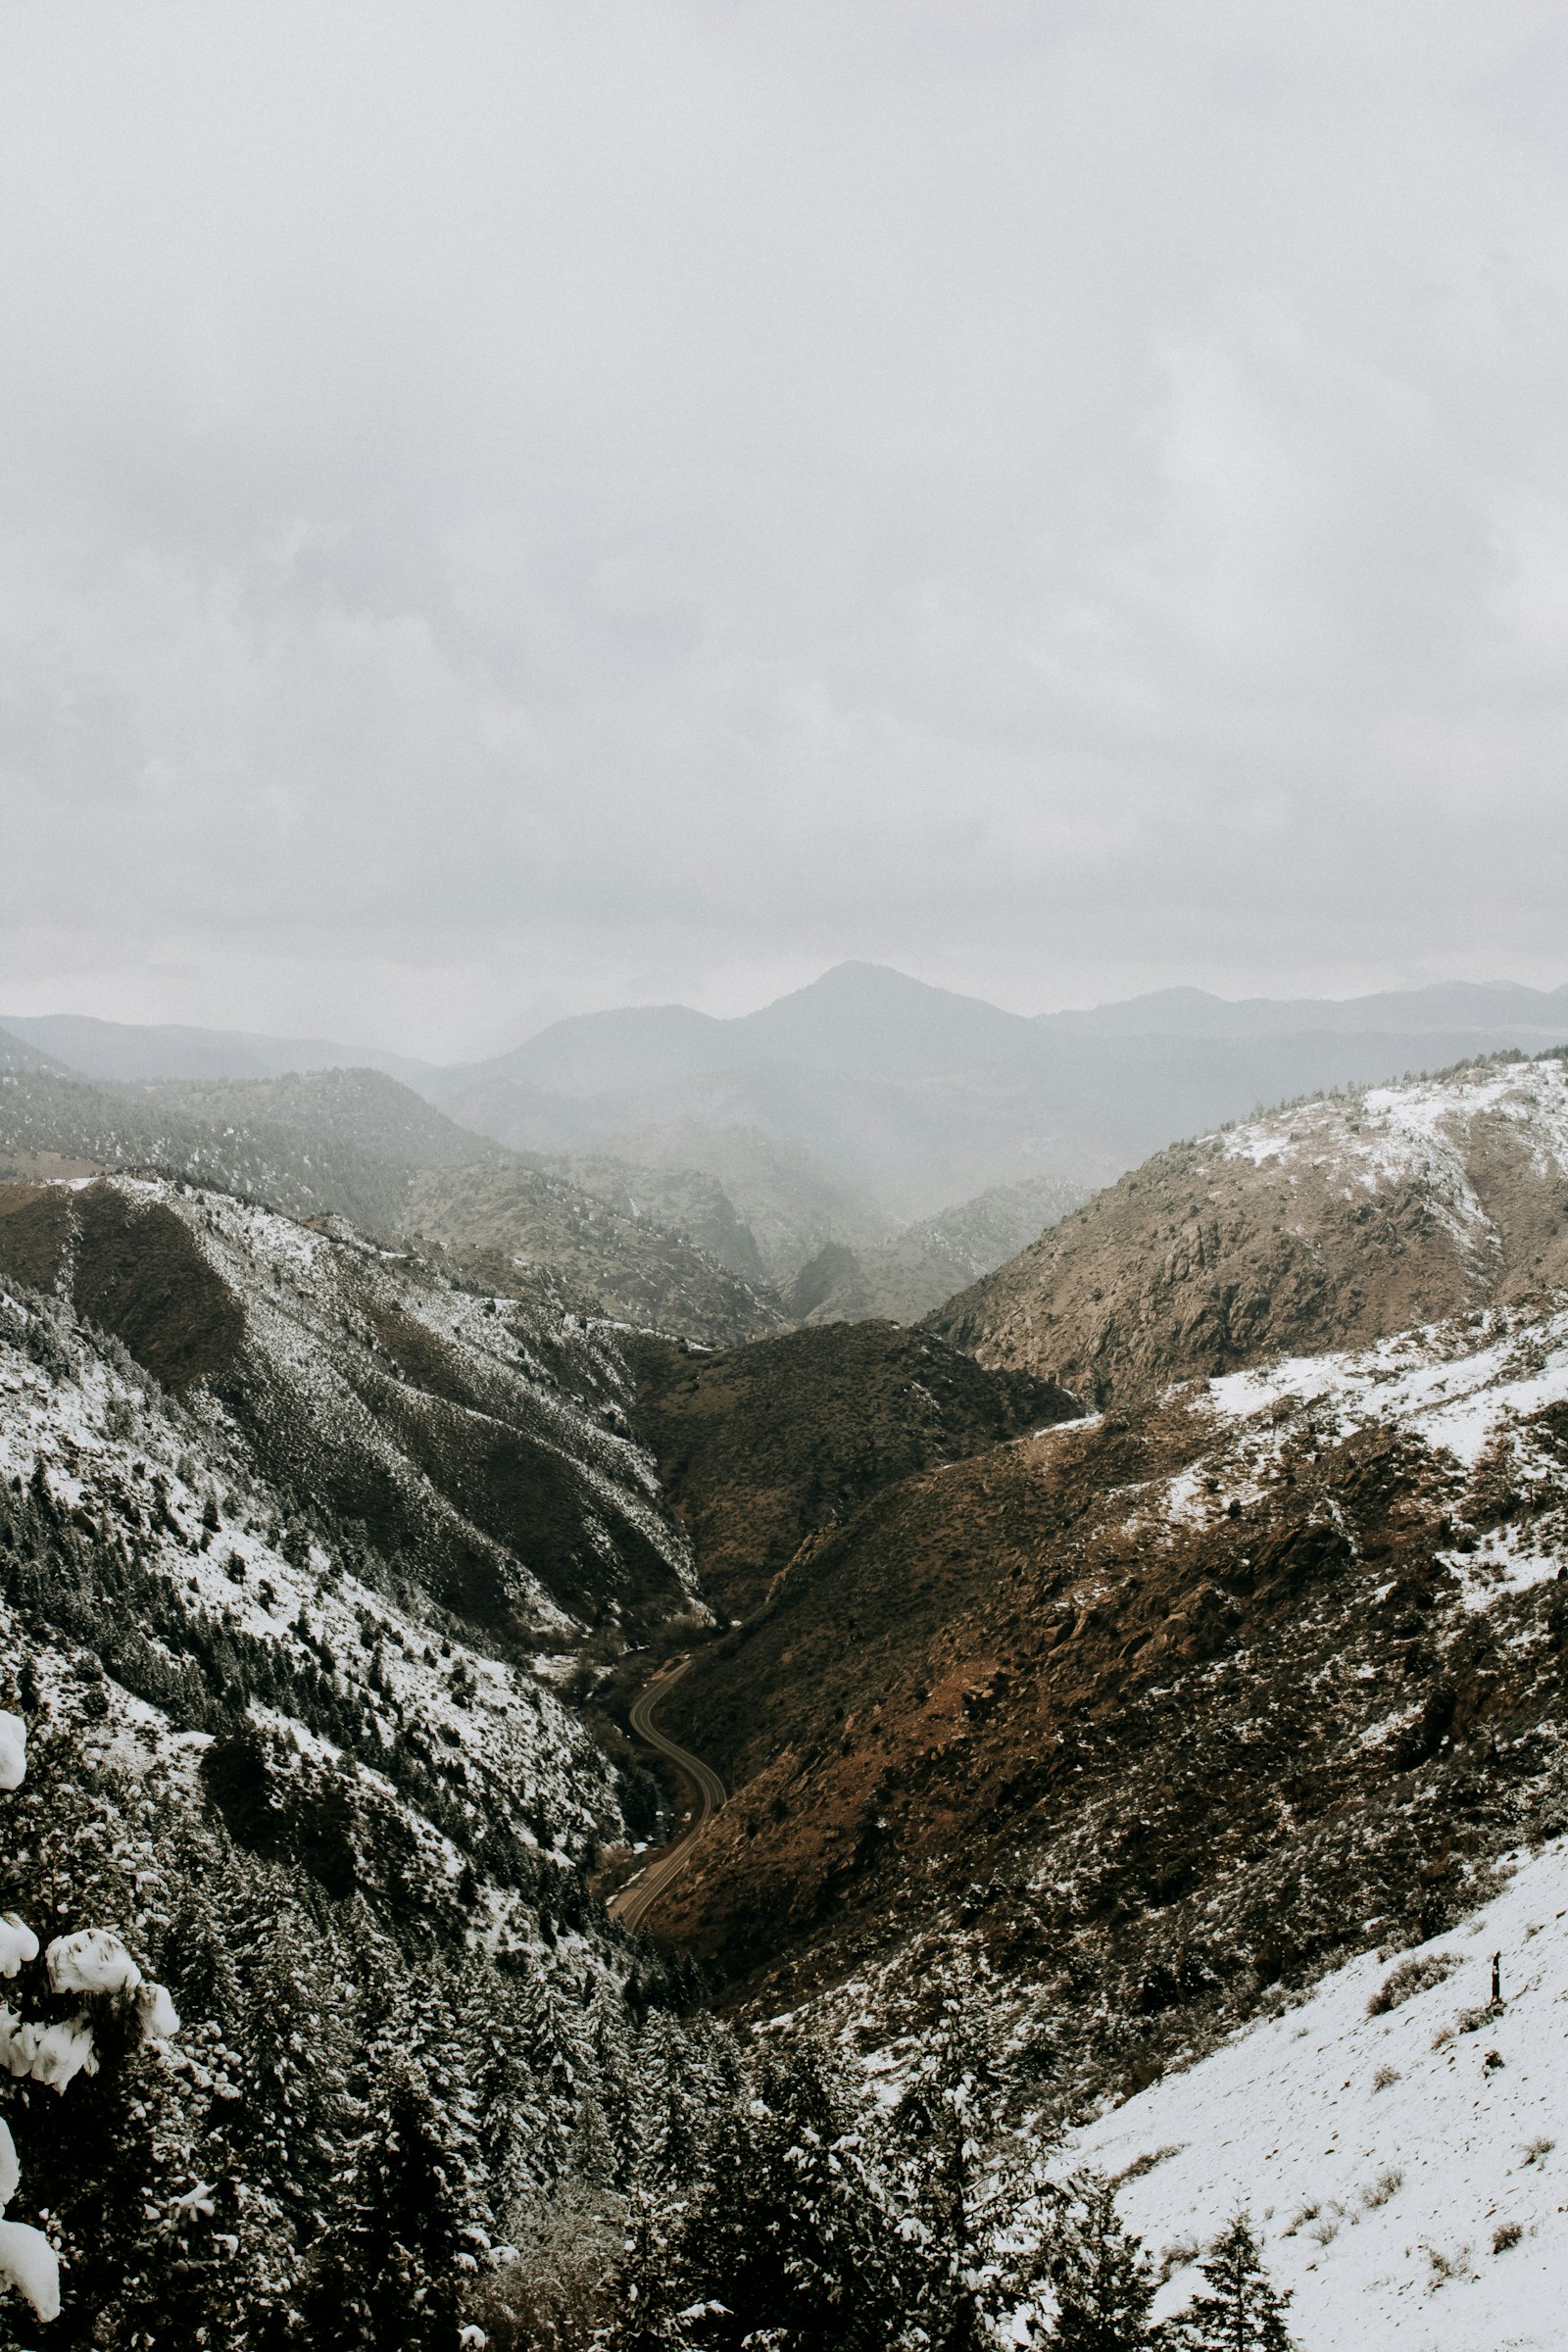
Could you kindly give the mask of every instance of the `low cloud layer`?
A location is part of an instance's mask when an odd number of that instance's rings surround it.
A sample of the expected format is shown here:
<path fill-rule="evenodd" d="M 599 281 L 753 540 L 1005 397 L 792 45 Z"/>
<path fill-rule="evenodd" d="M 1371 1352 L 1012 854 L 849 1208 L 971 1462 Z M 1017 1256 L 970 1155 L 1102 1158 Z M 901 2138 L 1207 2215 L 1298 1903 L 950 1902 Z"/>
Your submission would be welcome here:
<path fill-rule="evenodd" d="M 576 5 L 89 8 L 0 7 L 0 1003 L 349 1034 L 441 1054 L 489 1050 L 554 1011 L 642 997 L 739 1009 L 856 954 L 1032 1009 L 1186 978 L 1225 989 L 1338 991 L 1446 974 L 1568 977 L 1568 34 L 1554 6 L 1395 0 L 1268 13 L 1233 0 L 1102 8 L 1090 0 L 698 0 Z"/>

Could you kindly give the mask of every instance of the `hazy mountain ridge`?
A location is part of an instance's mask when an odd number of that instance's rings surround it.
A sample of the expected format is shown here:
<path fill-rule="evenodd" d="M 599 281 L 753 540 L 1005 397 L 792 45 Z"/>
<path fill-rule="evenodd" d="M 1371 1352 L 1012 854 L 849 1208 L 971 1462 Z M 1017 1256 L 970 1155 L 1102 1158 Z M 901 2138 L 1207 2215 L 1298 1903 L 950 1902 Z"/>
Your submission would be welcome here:
<path fill-rule="evenodd" d="M 1481 983 L 1447 982 L 1347 999 L 1223 999 L 1196 988 L 1172 988 L 1102 1006 L 1035 1016 L 1041 1026 L 1092 1031 L 1096 1033 L 1204 1036 L 1280 1036 L 1298 1032 L 1394 1034 L 1411 1037 L 1459 1032 L 1492 1035 L 1506 1029 L 1521 1048 L 1557 1042 L 1568 1019 L 1568 983 L 1553 990 L 1539 990 L 1508 982 Z"/>
<path fill-rule="evenodd" d="M 737 1344 L 777 1328 L 783 1318 L 772 1293 L 750 1285 L 680 1236 L 535 1168 L 515 1163 L 416 1173 L 410 1191 L 406 1219 L 408 1231 L 439 1249 L 455 1276 L 467 1284 L 528 1298 L 541 1284 L 592 1302 L 596 1311 L 635 1328 L 655 1328 L 717 1347 Z"/>
<path fill-rule="evenodd" d="M 372 1067 L 335 1066 L 316 1072 L 295 1072 L 248 1080 L 165 1081 L 135 1089 L 148 1103 L 172 1115 L 211 1127 L 280 1127 L 369 1153 L 377 1158 L 422 1167 L 459 1166 L 502 1156 L 496 1147 L 451 1121 L 409 1086 Z"/>
<path fill-rule="evenodd" d="M 0 1027 L 30 1044 L 72 1074 L 113 1082 L 134 1082 L 263 1079 L 334 1068 L 370 1067 L 411 1086 L 435 1073 L 436 1065 L 372 1048 L 347 1047 L 327 1040 L 279 1038 L 263 1034 L 178 1025 L 137 1025 L 74 1014 L 0 1017 Z"/>
<path fill-rule="evenodd" d="M 45 1053 L 12 1033 L 0 1028 L 0 1078 L 41 1074 L 64 1075 L 63 1067 Z"/>
<path fill-rule="evenodd" d="M 857 1251 L 838 1244 L 802 1269 L 785 1297 L 786 1309 L 808 1324 L 881 1315 L 901 1323 L 917 1323 L 953 1296 L 956 1289 L 995 1269 L 1043 1231 L 1087 1201 L 1092 1189 L 1048 1176 L 996 1188 L 907 1227 L 876 1249 Z"/>
<path fill-rule="evenodd" d="M 166 1104 L 159 1090 L 93 1084 L 74 1078 L 35 1073 L 7 1082 L 0 1091 L 0 1177 L 32 1174 L 40 1157 L 59 1156 L 92 1168 L 169 1170 L 235 1194 L 266 1200 L 285 1214 L 300 1216 L 341 1215 L 362 1230 L 388 1232 L 399 1224 L 409 1189 L 406 1165 L 328 1131 L 306 1136 L 296 1127 L 262 1119 L 236 1124 L 230 1119 L 203 1119 L 182 1106 L 186 1093 L 177 1089 L 174 1104 Z M 220 1098 L 232 1107 L 233 1091 L 224 1085 Z"/>
<path fill-rule="evenodd" d="M 763 1280 L 787 1281 L 826 1243 L 873 1247 L 886 1237 L 889 1215 L 876 1200 L 844 1180 L 829 1164 L 752 1126 L 705 1127 L 691 1120 L 608 1137 L 602 1154 L 587 1152 L 563 1155 L 555 1165 L 590 1191 L 614 1183 L 628 1189 L 633 1179 L 619 1171 L 630 1168 L 679 1183 L 696 1175 L 719 1186 L 734 1213 L 751 1235 Z M 678 1218 L 665 1218 L 685 1230 Z"/>
<path fill-rule="evenodd" d="M 1180 989 L 1093 1009 L 1027 1017 L 866 964 L 850 963 L 756 1013 L 725 1020 L 674 1005 L 572 1016 L 488 1061 L 439 1070 L 359 1051 L 345 1058 L 394 1069 L 464 1125 L 517 1150 L 552 1154 L 606 1151 L 626 1157 L 616 1139 L 651 1127 L 758 1128 L 781 1148 L 804 1151 L 879 1204 L 888 1224 L 919 1219 L 989 1189 L 1043 1174 L 1086 1185 L 1103 1184 L 1170 1143 L 1274 1102 L 1346 1084 L 1374 1084 L 1511 1047 L 1531 1051 L 1568 1039 L 1568 992 L 1455 983 L 1352 1000 L 1226 1001 Z M 89 1047 L 120 1073 L 214 1076 L 221 1033 L 197 1032 L 181 1070 L 175 1035 L 93 1025 Z M 253 1075 L 263 1046 L 270 1076 L 290 1041 L 236 1039 L 230 1054 Z M 785 1257 L 755 1225 L 763 1263 L 778 1279 Z M 865 1238 L 833 1230 L 818 1241 L 858 1247 Z M 41 1022 L 29 1021 L 18 1033 L 47 1044 Z M 307 1043 L 298 1059 L 336 1050 Z M 724 1171 L 688 1152 L 685 1164 Z"/>
<path fill-rule="evenodd" d="M 335 1070 L 263 1081 L 111 1087 L 36 1073 L 0 1081 L 0 1178 L 85 1174 L 108 1168 L 155 1171 L 220 1188 L 299 1217 L 340 1216 L 359 1230 L 395 1240 L 424 1223 L 455 1252 L 486 1248 L 495 1258 L 492 1287 L 519 1294 L 518 1254 L 532 1266 L 519 1295 L 574 1284 L 580 1308 L 638 1320 L 658 1307 L 668 1329 L 727 1341 L 773 1325 L 777 1310 L 698 1250 L 652 1223 L 607 1216 L 598 1202 L 563 1179 L 542 1174 L 455 1125 L 398 1082 L 374 1072 Z M 490 1200 L 477 1242 L 465 1222 L 465 1200 Z M 493 1181 L 462 1190 L 464 1172 L 490 1169 Z M 498 1224 L 493 1205 L 504 1198 L 510 1214 Z"/>

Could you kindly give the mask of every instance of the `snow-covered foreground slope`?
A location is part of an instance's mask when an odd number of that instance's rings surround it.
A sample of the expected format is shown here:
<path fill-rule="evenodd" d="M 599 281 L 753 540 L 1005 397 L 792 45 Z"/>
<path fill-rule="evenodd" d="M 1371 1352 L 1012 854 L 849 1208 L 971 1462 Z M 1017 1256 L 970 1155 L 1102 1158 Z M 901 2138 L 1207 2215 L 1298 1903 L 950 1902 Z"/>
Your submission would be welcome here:
<path fill-rule="evenodd" d="M 1235 2210 L 1250 2209 L 1277 2282 L 1296 2290 L 1291 2323 L 1304 2352 L 1358 2352 L 1369 2345 L 1408 2352 L 1556 2352 L 1568 2335 L 1568 1840 L 1503 1860 L 1504 1890 L 1449 1933 L 1397 1957 L 1367 1954 L 1327 1978 L 1304 1999 L 1117 2108 L 1073 2136 L 1072 2153 L 1124 2180 L 1122 2213 L 1157 2251 L 1207 2240 Z M 1368 2008 L 1390 1977 L 1423 1962 L 1434 1981 L 1381 2014 Z M 1160 2307 L 1183 2301 L 1193 2282 L 1185 2268 L 1165 2288 Z M 1491 2006 L 1492 1956 L 1499 1954 L 1503 2005 Z"/>

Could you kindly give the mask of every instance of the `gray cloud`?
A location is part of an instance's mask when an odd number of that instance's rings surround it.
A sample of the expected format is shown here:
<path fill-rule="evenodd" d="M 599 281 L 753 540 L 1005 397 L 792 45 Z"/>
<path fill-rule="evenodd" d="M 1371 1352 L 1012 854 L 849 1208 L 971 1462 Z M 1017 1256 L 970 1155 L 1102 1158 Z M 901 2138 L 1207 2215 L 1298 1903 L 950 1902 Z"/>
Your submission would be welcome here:
<path fill-rule="evenodd" d="M 1562 979 L 1568 850 L 1568 140 L 1544 93 L 1568 81 L 1555 9 L 1401 0 L 1272 14 L 1221 0 L 1115 8 L 992 0 L 718 4 L 235 7 L 0 9 L 0 990 L 9 1005 L 345 1031 L 441 1054 L 488 1048 L 555 1009 L 651 996 L 736 1009 L 855 953 L 1033 1008 L 1183 978 L 1226 988 L 1355 988 L 1442 973 Z"/>

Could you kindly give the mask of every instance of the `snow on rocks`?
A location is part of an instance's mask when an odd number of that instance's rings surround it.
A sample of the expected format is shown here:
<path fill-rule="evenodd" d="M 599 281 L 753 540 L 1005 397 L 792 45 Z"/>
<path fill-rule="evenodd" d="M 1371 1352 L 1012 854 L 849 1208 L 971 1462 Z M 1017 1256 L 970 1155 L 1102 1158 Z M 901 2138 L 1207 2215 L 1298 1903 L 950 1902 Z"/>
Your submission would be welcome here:
<path fill-rule="evenodd" d="M 1183 2073 L 1171 2074 L 1071 2135 L 1068 2156 L 1120 2179 L 1123 2218 L 1175 2267 L 1157 2309 L 1162 2315 L 1188 2299 L 1191 2256 L 1238 2210 L 1250 2209 L 1275 2281 L 1296 2291 L 1289 2324 L 1304 2352 L 1358 2352 L 1366 2343 L 1405 2352 L 1551 2352 L 1563 2342 L 1560 2282 L 1568 2271 L 1568 1840 L 1514 1858 L 1507 1887 L 1458 1928 L 1406 1954 L 1364 1955 L 1322 1981 L 1300 2003 L 1239 2034 Z M 1493 1954 L 1499 1954 L 1502 2002 L 1492 2001 Z"/>
<path fill-rule="evenodd" d="M 22 1785 L 25 1775 L 25 1724 L 20 1716 L 8 1710 L 0 1709 L 0 1790 L 14 1789 Z"/>
<path fill-rule="evenodd" d="M 36 1959 L 39 1949 L 38 1936 L 14 1913 L 0 1914 L 0 1977 L 15 1978 L 22 1967 Z"/>
<path fill-rule="evenodd" d="M 1319 1406 L 1324 1430 L 1339 1439 L 1374 1422 L 1398 1422 L 1471 1468 L 1503 1425 L 1568 1398 L 1568 1313 L 1557 1311 L 1536 1318 L 1496 1310 L 1402 1331 L 1363 1350 L 1289 1358 L 1208 1381 L 1207 1399 L 1223 1418 L 1238 1423 L 1285 1406 Z"/>
<path fill-rule="evenodd" d="M 79 2072 L 97 2073 L 91 2025 L 83 2016 L 42 2027 L 27 2023 L 5 2005 L 0 2005 L 0 2061 L 14 2077 L 27 2077 L 62 2093 Z"/>
<path fill-rule="evenodd" d="M 104 1929 L 88 1929 L 52 1940 L 45 1955 L 51 1989 L 57 1993 L 74 1991 L 90 1994 L 132 1992 L 142 1984 L 141 1971 L 118 1936 Z"/>
<path fill-rule="evenodd" d="M 0 2219 L 0 2283 L 9 2286 L 29 2304 L 40 2323 L 50 2323 L 59 2317 L 61 2308 L 59 2258 L 42 2231 L 32 2227 Z"/>
<path fill-rule="evenodd" d="M 135 1996 L 138 2020 L 143 2037 L 150 2040 L 167 2040 L 179 2031 L 180 2020 L 166 1987 L 159 1984 L 143 1982 Z"/>
<path fill-rule="evenodd" d="M 1413 1179 L 1426 1181 L 1462 1232 L 1478 1233 L 1488 1221 L 1465 1169 L 1465 1146 L 1470 1128 L 1484 1116 L 1503 1121 L 1526 1140 L 1539 1173 L 1568 1173 L 1568 1065 L 1557 1059 L 1512 1063 L 1482 1063 L 1446 1078 L 1372 1088 L 1348 1098 L 1329 1098 L 1265 1114 L 1224 1131 L 1219 1140 L 1225 1156 L 1291 1167 L 1326 1167 L 1370 1190 Z"/>

